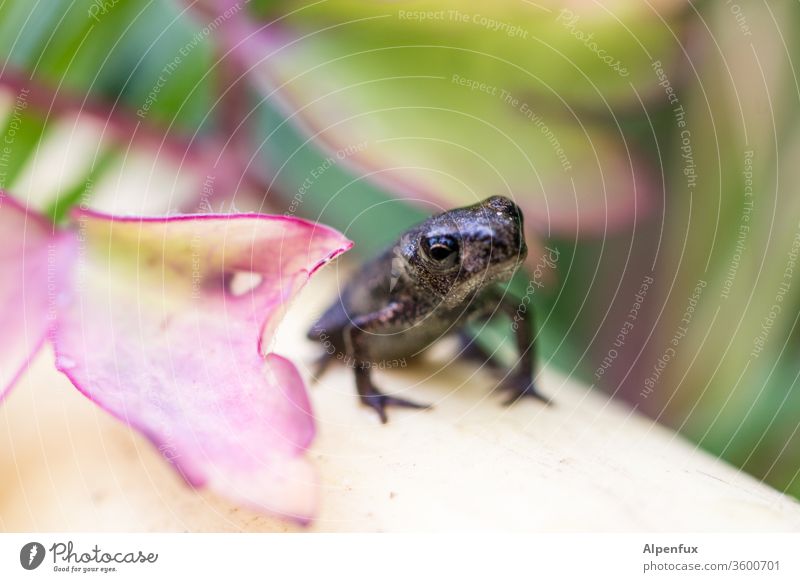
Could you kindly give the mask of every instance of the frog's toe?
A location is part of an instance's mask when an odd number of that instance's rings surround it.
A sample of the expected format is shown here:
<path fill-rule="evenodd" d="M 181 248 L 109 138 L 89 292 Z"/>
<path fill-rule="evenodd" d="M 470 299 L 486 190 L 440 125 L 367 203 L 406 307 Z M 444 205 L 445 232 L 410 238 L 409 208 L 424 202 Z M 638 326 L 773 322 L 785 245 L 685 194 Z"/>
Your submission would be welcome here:
<path fill-rule="evenodd" d="M 376 391 L 373 393 L 361 395 L 360 399 L 363 404 L 375 410 L 383 424 L 388 423 L 388 417 L 386 412 L 386 408 L 391 406 L 416 409 L 430 409 L 433 405 L 419 403 L 393 396 L 387 395 Z"/>
<path fill-rule="evenodd" d="M 525 379 L 520 380 L 513 380 L 501 386 L 502 390 L 507 390 L 510 394 L 508 398 L 504 401 L 504 405 L 508 406 L 524 398 L 528 397 L 536 399 L 549 406 L 553 404 L 551 400 L 541 394 L 533 381 Z"/>

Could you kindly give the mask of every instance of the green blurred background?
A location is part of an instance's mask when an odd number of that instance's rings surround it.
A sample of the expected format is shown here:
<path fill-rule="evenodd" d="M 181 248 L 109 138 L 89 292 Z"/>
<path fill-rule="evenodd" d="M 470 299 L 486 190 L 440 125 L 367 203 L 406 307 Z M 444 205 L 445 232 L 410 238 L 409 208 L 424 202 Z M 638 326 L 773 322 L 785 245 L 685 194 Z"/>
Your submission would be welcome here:
<path fill-rule="evenodd" d="M 0 187 L 59 219 L 76 203 L 133 213 L 245 209 L 294 214 L 336 226 L 356 242 L 355 255 L 369 256 L 422 216 L 498 193 L 512 197 L 523 207 L 533 249 L 528 271 L 510 284 L 514 294 L 532 293 L 538 314 L 542 362 L 617 396 L 714 453 L 784 491 L 800 497 L 800 402 L 797 322 L 799 297 L 800 201 L 797 190 L 800 153 L 799 84 L 792 58 L 798 55 L 798 2 L 686 2 L 682 0 L 589 2 L 426 2 L 333 0 L 314 3 L 213 0 L 200 2 L 105 0 L 50 3 L 7 0 L 0 7 L 0 104 L 4 104 Z M 140 176 L 141 205 L 120 208 L 113 196 L 94 196 L 100 183 Z M 54 166 L 41 160 L 67 136 L 71 151 Z M 507 340 L 506 327 L 500 322 L 478 338 L 489 345 Z M 142 178 L 157 170 L 169 183 Z"/>

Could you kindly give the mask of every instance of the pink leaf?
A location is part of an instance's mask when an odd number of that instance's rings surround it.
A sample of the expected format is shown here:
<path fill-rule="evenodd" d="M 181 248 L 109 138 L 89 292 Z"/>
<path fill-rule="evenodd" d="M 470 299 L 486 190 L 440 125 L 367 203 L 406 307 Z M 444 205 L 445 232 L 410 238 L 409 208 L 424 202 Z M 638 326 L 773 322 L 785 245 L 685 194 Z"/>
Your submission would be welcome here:
<path fill-rule="evenodd" d="M 316 269 L 352 245 L 337 231 L 297 219 L 259 215 L 198 215 L 159 219 L 119 218 L 88 212 L 76 213 L 81 244 L 76 268 L 64 284 L 73 295 L 69 307 L 60 311 L 53 339 L 59 368 L 89 399 L 147 436 L 192 486 L 207 486 L 249 506 L 306 521 L 313 516 L 316 503 L 314 470 L 302 455 L 314 436 L 314 423 L 304 385 L 293 364 L 276 354 L 263 355 L 286 305 Z"/>
<path fill-rule="evenodd" d="M 64 235 L 54 234 L 53 226 L 38 214 L 29 211 L 11 198 L 0 192 L 0 400 L 27 368 L 32 358 L 44 342 L 49 327 L 54 319 L 55 309 L 58 298 L 56 279 L 70 263 L 68 255 L 72 252 L 72 240 Z"/>

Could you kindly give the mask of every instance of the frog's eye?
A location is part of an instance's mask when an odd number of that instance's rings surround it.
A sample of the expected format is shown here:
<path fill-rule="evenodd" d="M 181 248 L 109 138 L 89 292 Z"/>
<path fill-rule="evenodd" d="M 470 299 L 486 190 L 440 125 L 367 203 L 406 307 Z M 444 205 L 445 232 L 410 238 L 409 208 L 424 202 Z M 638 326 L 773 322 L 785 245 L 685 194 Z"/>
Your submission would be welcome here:
<path fill-rule="evenodd" d="M 459 248 L 458 241 L 453 237 L 445 235 L 427 237 L 422 240 L 422 247 L 424 252 L 432 261 L 441 266 L 448 267 L 455 265 L 458 260 Z"/>

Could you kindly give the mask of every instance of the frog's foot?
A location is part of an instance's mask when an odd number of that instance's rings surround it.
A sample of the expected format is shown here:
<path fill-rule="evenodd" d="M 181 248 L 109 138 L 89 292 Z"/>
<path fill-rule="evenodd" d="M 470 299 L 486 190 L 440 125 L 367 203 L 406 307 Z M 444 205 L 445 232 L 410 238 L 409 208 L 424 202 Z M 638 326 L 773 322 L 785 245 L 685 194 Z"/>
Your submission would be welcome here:
<path fill-rule="evenodd" d="M 372 386 L 369 390 L 359 391 L 359 396 L 361 403 L 375 410 L 384 425 L 389 421 L 386 412 L 386 407 L 391 406 L 418 409 L 428 409 L 433 407 L 431 405 L 418 403 L 397 397 L 384 394 Z"/>
<path fill-rule="evenodd" d="M 499 389 L 509 392 L 509 397 L 503 404 L 507 406 L 512 404 L 525 397 L 531 397 L 540 401 L 549 406 L 553 403 L 540 393 L 536 387 L 535 383 L 530 379 L 526 377 L 511 377 L 501 384 Z"/>

